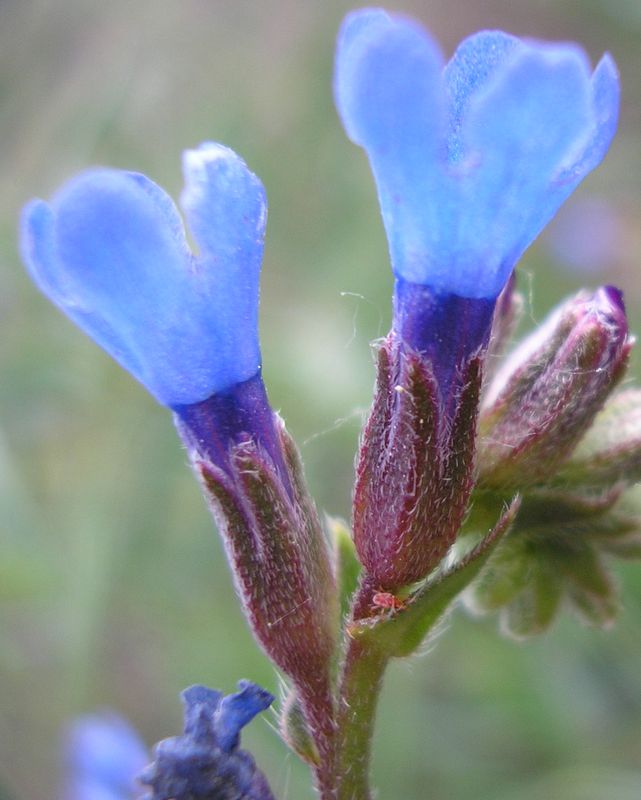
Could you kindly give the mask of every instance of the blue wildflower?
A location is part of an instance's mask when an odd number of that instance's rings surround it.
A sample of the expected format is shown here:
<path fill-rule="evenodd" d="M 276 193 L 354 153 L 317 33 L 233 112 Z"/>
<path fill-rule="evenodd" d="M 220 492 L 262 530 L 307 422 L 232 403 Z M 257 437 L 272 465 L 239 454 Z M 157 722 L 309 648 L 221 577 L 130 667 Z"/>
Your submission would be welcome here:
<path fill-rule="evenodd" d="M 241 729 L 259 713 L 269 707 L 274 699 L 272 695 L 249 681 L 239 681 L 239 692 L 228 696 L 202 686 L 193 686 L 182 693 L 184 708 L 184 733 L 180 736 L 164 740 L 154 748 L 154 761 L 141 776 L 141 781 L 152 789 L 146 796 L 144 800 L 274 800 L 263 773 L 258 770 L 251 754 L 239 748 Z"/>
<path fill-rule="evenodd" d="M 266 201 L 262 184 L 233 151 L 218 144 L 206 143 L 184 154 L 183 165 L 186 184 L 180 202 L 199 253 L 189 252 L 183 223 L 169 195 L 143 175 L 112 169 L 92 169 L 64 184 L 49 204 L 37 199 L 30 202 L 22 214 L 21 241 L 23 257 L 37 286 L 66 314 L 133 375 L 163 404 L 174 409 L 180 433 L 192 447 L 226 467 L 229 444 L 247 433 L 264 446 L 276 464 L 282 464 L 274 422 L 260 374 L 261 364 L 257 323 L 260 272 L 266 217 Z"/>
<path fill-rule="evenodd" d="M 257 330 L 258 285 L 267 207 L 262 185 L 235 153 L 219 144 L 206 143 L 184 155 L 185 190 L 180 200 L 199 254 L 190 253 L 180 217 L 169 195 L 143 175 L 113 169 L 95 169 L 82 173 L 60 189 L 49 204 L 37 199 L 26 205 L 22 220 L 22 252 L 32 277 L 42 291 L 75 322 L 139 380 L 163 404 L 172 407 L 197 403 L 256 375 L 261 366 Z"/>
<path fill-rule="evenodd" d="M 500 31 L 482 31 L 463 41 L 447 65 L 436 42 L 416 22 L 375 9 L 362 9 L 347 16 L 339 36 L 336 64 L 335 92 L 338 109 L 349 137 L 366 150 L 376 180 L 396 283 L 394 328 L 407 343 L 432 357 L 437 375 L 450 359 L 458 360 L 487 342 L 494 303 L 520 256 L 582 179 L 601 161 L 612 139 L 617 122 L 619 91 L 616 68 L 609 54 L 604 56 L 592 74 L 585 52 L 574 44 L 551 44 L 521 40 Z"/>
<path fill-rule="evenodd" d="M 474 480 L 476 430 L 484 352 L 488 345 L 496 301 L 511 276 L 516 261 L 579 182 L 603 158 L 616 128 L 619 93 L 616 69 L 609 55 L 602 59 L 593 74 L 584 52 L 575 45 L 526 42 L 499 31 L 482 31 L 464 41 L 447 65 L 431 36 L 413 21 L 372 8 L 348 14 L 339 35 L 334 86 L 337 106 L 349 137 L 366 150 L 376 181 L 395 279 L 393 329 L 378 347 L 378 375 L 373 406 L 361 439 L 354 493 L 353 526 L 356 547 L 365 571 L 357 614 L 372 614 L 367 606 L 376 591 L 394 591 L 426 577 L 439 563 L 455 540 L 464 518 Z"/>
<path fill-rule="evenodd" d="M 47 296 L 137 378 L 163 404 L 173 409 L 175 423 L 218 523 L 247 616 L 261 645 L 297 686 L 303 708 L 322 707 L 329 692 L 329 666 L 334 645 L 334 581 L 323 530 L 306 488 L 296 446 L 269 404 L 262 378 L 257 326 L 259 276 L 267 207 L 262 185 L 236 154 L 221 145 L 206 143 L 184 155 L 186 187 L 180 200 L 198 254 L 189 252 L 183 223 L 169 196 L 143 175 L 103 168 L 83 173 L 57 192 L 50 204 L 35 199 L 25 208 L 22 221 L 22 252 L 33 278 Z"/>
<path fill-rule="evenodd" d="M 136 732 L 125 720 L 113 713 L 101 713 L 78 718 L 71 725 L 65 738 L 66 784 L 63 793 L 64 800 L 133 800 L 141 795 L 141 790 L 135 778 L 150 761 L 145 746 Z"/>

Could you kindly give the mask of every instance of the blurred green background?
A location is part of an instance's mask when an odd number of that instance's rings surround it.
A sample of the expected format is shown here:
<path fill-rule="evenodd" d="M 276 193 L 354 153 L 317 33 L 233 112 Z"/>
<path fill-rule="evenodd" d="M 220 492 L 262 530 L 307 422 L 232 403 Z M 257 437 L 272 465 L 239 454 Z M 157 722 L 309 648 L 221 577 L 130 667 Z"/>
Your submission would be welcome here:
<path fill-rule="evenodd" d="M 63 179 L 94 162 L 143 171 L 177 196 L 181 186 L 180 151 L 207 138 L 223 142 L 240 153 L 266 184 L 270 205 L 261 312 L 265 376 L 271 398 L 301 446 L 311 487 L 322 510 L 348 517 L 354 450 L 374 378 L 368 341 L 387 332 L 392 281 L 373 187 L 363 154 L 346 140 L 332 106 L 331 81 L 334 36 L 349 2 L 232 0 L 0 0 L 0 800 L 50 800 L 57 797 L 60 728 L 73 715 L 109 705 L 127 715 L 150 743 L 180 730 L 179 690 L 195 681 L 230 691 L 242 676 L 278 691 L 279 678 L 254 644 L 239 611 L 218 538 L 171 425 L 170 415 L 40 296 L 24 274 L 16 249 L 16 222 L 20 206 L 33 195 L 48 196 Z M 616 567 L 625 608 L 615 629 L 596 633 L 565 617 L 544 638 L 519 646 L 498 637 L 495 620 L 472 620 L 458 612 L 432 651 L 391 669 L 383 696 L 375 748 L 374 779 L 382 798 L 413 800 L 637 800 L 641 795 L 641 566 Z M 410 0 L 386 5 L 419 16 L 450 52 L 462 37 L 480 28 L 499 27 L 523 36 L 581 41 L 594 60 L 608 48 L 619 62 L 624 90 L 621 130 L 603 167 L 587 180 L 548 233 L 525 255 L 520 281 L 528 296 L 527 328 L 564 295 L 585 283 L 613 282 L 625 289 L 633 328 L 641 330 L 641 281 L 636 271 L 641 252 L 641 5 L 638 0 Z M 264 719 L 252 725 L 244 737 L 282 800 L 310 800 L 309 777 Z M 565 263 L 580 245 L 588 253 L 589 275 Z M 581 214 L 596 204 L 604 216 Z"/>

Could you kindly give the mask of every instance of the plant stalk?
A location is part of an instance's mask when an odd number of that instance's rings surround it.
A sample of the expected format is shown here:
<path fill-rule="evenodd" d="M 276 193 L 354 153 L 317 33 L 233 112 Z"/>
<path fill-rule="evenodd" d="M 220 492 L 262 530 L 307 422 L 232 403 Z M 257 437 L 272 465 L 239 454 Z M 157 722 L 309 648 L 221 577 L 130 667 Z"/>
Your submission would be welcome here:
<path fill-rule="evenodd" d="M 369 771 L 371 748 L 376 710 L 388 657 L 369 644 L 353 639 L 349 645 L 344 664 L 340 692 L 337 725 L 336 785 L 332 800 L 370 800 Z"/>

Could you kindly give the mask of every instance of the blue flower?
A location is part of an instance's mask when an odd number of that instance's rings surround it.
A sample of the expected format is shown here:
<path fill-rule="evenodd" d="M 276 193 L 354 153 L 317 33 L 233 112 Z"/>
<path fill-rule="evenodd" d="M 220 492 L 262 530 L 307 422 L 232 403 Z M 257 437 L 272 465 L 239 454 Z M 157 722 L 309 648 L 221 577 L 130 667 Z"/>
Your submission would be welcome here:
<path fill-rule="evenodd" d="M 274 800 L 264 775 L 258 769 L 251 755 L 240 748 L 240 732 L 256 715 L 270 706 L 274 699 L 271 694 L 249 681 L 239 681 L 239 692 L 226 696 L 219 692 L 199 685 L 193 686 L 182 693 L 185 712 L 184 735 L 164 740 L 155 747 L 154 760 L 141 777 L 142 783 L 152 788 L 144 800 L 181 800 L 210 799 Z"/>
<path fill-rule="evenodd" d="M 480 31 L 462 42 L 447 65 L 438 46 L 425 30 L 409 19 L 389 15 L 382 10 L 366 9 L 351 13 L 344 22 L 338 40 L 335 85 L 336 102 L 349 137 L 367 151 L 376 181 L 395 275 L 402 280 L 431 287 L 435 291 L 471 298 L 496 298 L 520 256 L 577 185 L 603 158 L 616 129 L 619 95 L 616 67 L 608 54 L 603 57 L 593 74 L 584 51 L 576 45 L 524 41 L 499 31 Z"/>
<path fill-rule="evenodd" d="M 257 327 L 258 285 L 266 217 L 266 202 L 262 184 L 234 152 L 218 144 L 206 143 L 184 155 L 185 188 L 180 201 L 199 253 L 190 253 L 181 217 L 167 193 L 141 174 L 109 169 L 93 169 L 81 174 L 59 189 L 49 204 L 37 199 L 27 205 L 22 216 L 22 254 L 34 281 L 55 304 L 141 382 L 163 404 L 174 408 L 198 403 L 255 377 L 261 368 Z"/>
<path fill-rule="evenodd" d="M 134 729 L 122 718 L 112 713 L 102 713 L 78 718 L 72 723 L 65 738 L 66 784 L 63 795 L 64 800 L 133 800 L 140 795 L 140 788 L 135 778 L 149 762 L 149 756 L 143 743 Z"/>

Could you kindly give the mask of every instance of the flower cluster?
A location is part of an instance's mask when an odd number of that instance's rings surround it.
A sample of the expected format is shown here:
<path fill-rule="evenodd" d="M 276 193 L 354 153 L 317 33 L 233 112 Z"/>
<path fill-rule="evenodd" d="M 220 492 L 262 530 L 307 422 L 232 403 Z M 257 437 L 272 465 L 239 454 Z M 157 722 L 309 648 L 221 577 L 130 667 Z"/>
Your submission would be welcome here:
<path fill-rule="evenodd" d="M 257 640 L 292 683 L 280 725 L 289 744 L 315 767 L 318 790 L 324 798 L 368 796 L 362 780 L 375 697 L 386 660 L 411 653 L 466 587 L 468 605 L 481 610 L 502 609 L 508 630 L 521 636 L 544 629 L 565 596 L 595 621 L 608 621 L 615 604 L 600 552 L 639 555 L 639 520 L 617 506 L 627 485 L 641 474 L 638 391 L 612 394 L 625 369 L 631 344 L 621 293 L 610 286 L 576 296 L 520 346 L 497 372 L 493 367 L 511 332 L 520 305 L 513 272 L 516 262 L 566 198 L 605 155 L 617 125 L 619 90 L 616 67 L 607 54 L 593 70 L 579 46 L 522 40 L 499 31 L 483 31 L 464 40 L 446 64 L 438 45 L 419 24 L 376 8 L 350 13 L 339 34 L 334 85 L 337 107 L 348 136 L 366 151 L 376 182 L 395 280 L 392 330 L 377 346 L 378 375 L 372 408 L 361 438 L 353 500 L 353 539 L 336 533 L 332 554 L 304 479 L 295 445 L 270 407 L 263 382 L 257 330 L 258 284 L 267 209 L 262 185 L 236 154 L 211 142 L 185 154 L 182 208 L 198 253 L 190 253 L 181 217 L 164 191 L 142 175 L 106 169 L 87 171 L 64 186 L 49 203 L 32 200 L 22 216 L 22 252 L 30 273 L 43 292 L 169 408 L 224 539 L 238 592 Z M 161 743 L 144 778 L 152 800 L 227 797 L 267 800 L 272 795 L 249 755 L 238 749 L 238 731 L 273 699 L 250 683 L 228 698 L 199 686 L 186 691 L 185 735 Z"/>

